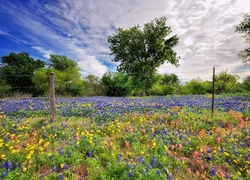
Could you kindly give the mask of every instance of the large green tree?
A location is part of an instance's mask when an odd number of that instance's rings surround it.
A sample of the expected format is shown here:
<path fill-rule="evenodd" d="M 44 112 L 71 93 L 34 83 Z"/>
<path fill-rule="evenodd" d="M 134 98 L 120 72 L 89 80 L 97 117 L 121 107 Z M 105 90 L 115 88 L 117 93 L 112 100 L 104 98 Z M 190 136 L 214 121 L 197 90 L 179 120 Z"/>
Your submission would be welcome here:
<path fill-rule="evenodd" d="M 216 93 L 220 94 L 225 93 L 229 93 L 232 88 L 236 85 L 237 85 L 237 81 L 239 80 L 239 76 L 237 75 L 233 75 L 226 72 L 228 71 L 222 71 L 217 75 L 215 77 L 215 89 Z"/>
<path fill-rule="evenodd" d="M 188 94 L 201 95 L 206 93 L 206 87 L 202 80 L 198 77 L 199 78 L 195 78 L 190 81 L 186 83 L 184 83 L 186 84 L 182 86 L 182 94 Z"/>
<path fill-rule="evenodd" d="M 156 73 L 158 67 L 164 63 L 168 62 L 178 67 L 179 60 L 173 48 L 178 42 L 179 38 L 175 35 L 168 38 L 166 37 L 172 32 L 170 27 L 166 23 L 166 17 L 161 17 L 157 18 L 150 22 L 145 24 L 143 28 L 138 25 L 132 27 L 127 29 L 118 28 L 115 34 L 108 37 L 108 41 L 110 50 L 113 57 L 112 61 L 119 63 L 117 70 L 131 76 L 135 85 L 139 85 L 142 89 L 143 96 L 146 95 L 146 89 L 152 85 L 152 75 Z"/>
<path fill-rule="evenodd" d="M 45 66 L 45 62 L 41 60 L 35 60 L 31 57 L 30 57 L 28 53 L 24 52 L 18 54 L 13 52 L 10 53 L 10 54 L 1 58 L 0 75 L 1 79 L 3 79 L 7 84 L 11 86 L 12 90 L 15 92 L 17 91 L 23 93 L 30 93 L 34 95 L 34 85 L 31 80 L 35 70 L 37 70 L 37 69 Z"/>
<path fill-rule="evenodd" d="M 49 89 L 49 76 L 50 72 L 54 72 L 55 74 L 55 85 L 56 95 L 68 96 L 68 95 L 72 96 L 76 96 L 81 95 L 83 87 L 82 81 L 81 78 L 77 64 L 74 60 L 69 58 L 65 56 L 57 55 L 51 55 L 51 57 L 49 60 L 50 64 L 49 68 L 41 68 L 36 71 L 35 72 L 32 81 L 35 85 L 37 92 L 37 94 L 42 96 L 47 94 Z"/>
<path fill-rule="evenodd" d="M 236 26 L 236 32 L 243 33 L 247 43 L 250 43 L 250 14 L 244 14 L 243 19 L 240 23 L 240 24 Z M 248 63 L 246 62 L 250 61 L 250 47 L 243 50 L 238 53 L 238 54 L 242 59 L 244 63 Z"/>
<path fill-rule="evenodd" d="M 57 69 L 55 70 L 63 71 L 71 67 L 72 68 L 77 68 L 77 63 L 72 59 L 71 59 L 64 55 L 60 55 L 52 54 L 50 56 L 49 63 L 49 67 L 52 68 Z"/>
<path fill-rule="evenodd" d="M 151 95 L 163 95 L 176 94 L 178 89 L 179 89 L 180 83 L 178 76 L 172 73 L 170 74 L 156 74 L 155 79 L 155 81 L 149 91 Z"/>
<path fill-rule="evenodd" d="M 132 88 L 131 80 L 130 76 L 124 74 L 120 72 L 116 72 L 110 73 L 112 72 L 105 72 L 101 79 L 103 87 L 104 93 L 107 96 L 125 96 L 130 95 Z"/>
<path fill-rule="evenodd" d="M 89 75 L 85 77 L 84 76 L 83 83 L 83 95 L 86 96 L 99 96 L 104 95 L 101 79 L 99 77 L 92 74 Z"/>
<path fill-rule="evenodd" d="M 243 84 L 242 82 L 244 89 L 245 89 L 250 92 L 250 76 L 248 76 L 243 80 Z"/>

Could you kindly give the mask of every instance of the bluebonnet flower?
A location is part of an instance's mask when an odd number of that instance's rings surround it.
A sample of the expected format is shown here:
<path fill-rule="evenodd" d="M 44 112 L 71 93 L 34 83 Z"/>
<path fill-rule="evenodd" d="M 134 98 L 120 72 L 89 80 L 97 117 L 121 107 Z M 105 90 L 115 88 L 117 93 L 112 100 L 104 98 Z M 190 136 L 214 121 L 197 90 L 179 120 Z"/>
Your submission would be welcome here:
<path fill-rule="evenodd" d="M 128 173 L 129 178 L 132 178 L 133 176 L 131 169 Z"/>
<path fill-rule="evenodd" d="M 238 151 L 234 151 L 234 156 L 237 156 L 238 158 Z"/>
<path fill-rule="evenodd" d="M 2 161 L 1 168 L 5 168 L 6 164 L 7 163 L 3 162 Z"/>
<path fill-rule="evenodd" d="M 211 176 L 213 176 L 217 173 L 216 172 L 213 166 L 212 167 L 212 168 L 210 172 Z"/>
<path fill-rule="evenodd" d="M 64 151 L 63 153 L 63 149 L 62 146 L 59 150 L 60 155 L 63 155 Z"/>
<path fill-rule="evenodd" d="M 230 175 L 228 174 L 226 174 L 225 177 L 225 179 L 230 179 Z"/>
<path fill-rule="evenodd" d="M 170 172 L 167 176 L 167 178 L 168 180 L 172 180 L 172 174 Z"/>
<path fill-rule="evenodd" d="M 58 169 L 55 165 L 52 170 L 53 172 L 57 172 L 58 170 Z"/>
<path fill-rule="evenodd" d="M 142 175 L 145 176 L 146 174 L 146 170 L 145 169 L 142 171 Z"/>
<path fill-rule="evenodd" d="M 160 175 L 160 171 L 161 170 L 157 169 L 156 174 L 159 175 Z"/>
<path fill-rule="evenodd" d="M 63 174 L 61 172 L 59 175 L 59 180 L 63 180 L 64 178 Z"/>
<path fill-rule="evenodd" d="M 156 157 L 154 156 L 152 160 L 152 167 L 154 168 L 156 165 Z"/>
<path fill-rule="evenodd" d="M 163 170 L 163 173 L 167 173 L 167 171 L 165 167 Z"/>
<path fill-rule="evenodd" d="M 11 161 L 9 160 L 8 159 L 7 165 L 7 169 L 10 169 L 11 170 L 13 166 L 12 165 Z"/>
<path fill-rule="evenodd" d="M 44 178 L 45 176 L 45 174 L 43 172 L 40 176 L 40 178 Z"/>
<path fill-rule="evenodd" d="M 209 161 L 213 161 L 211 160 L 213 159 L 211 155 L 209 155 L 208 158 Z"/>
<path fill-rule="evenodd" d="M 18 163 L 15 163 L 15 168 L 16 168 L 20 165 Z"/>
<path fill-rule="evenodd" d="M 65 164 L 64 167 L 65 170 L 69 170 L 69 165 Z"/>
<path fill-rule="evenodd" d="M 7 172 L 5 170 L 2 174 L 2 178 L 5 178 L 7 174 Z"/>

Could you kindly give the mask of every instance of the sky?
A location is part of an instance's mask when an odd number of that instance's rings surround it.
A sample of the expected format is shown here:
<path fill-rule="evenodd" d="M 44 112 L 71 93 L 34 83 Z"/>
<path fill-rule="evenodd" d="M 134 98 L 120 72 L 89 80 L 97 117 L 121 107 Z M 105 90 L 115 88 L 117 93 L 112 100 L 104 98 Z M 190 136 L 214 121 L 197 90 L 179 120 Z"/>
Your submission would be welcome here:
<path fill-rule="evenodd" d="M 109 44 L 107 42 L 107 37 L 115 33 L 117 28 L 122 28 L 126 29 L 138 25 L 142 26 L 155 18 L 163 16 L 167 17 L 167 25 L 171 27 L 172 32 L 169 37 L 176 34 L 180 39 L 178 44 L 174 49 L 180 57 L 180 66 L 177 68 L 167 62 L 158 68 L 158 73 L 177 74 L 182 83 L 198 77 L 204 80 L 211 80 L 214 66 L 216 69 L 216 74 L 225 71 L 234 75 L 239 75 L 242 79 L 250 74 L 250 64 L 243 64 L 237 53 L 250 45 L 245 42 L 243 35 L 235 32 L 235 26 L 239 24 L 243 17 L 243 13 L 250 13 L 250 4 L 249 0 L 0 0 L 0 57 L 7 55 L 11 52 L 19 53 L 26 52 L 35 59 L 48 60 L 51 54 L 55 54 L 64 55 L 76 61 L 81 69 L 81 73 L 84 77 L 89 74 L 93 74 L 100 77 L 106 72 L 115 72 L 117 64 L 113 63 L 110 54 Z"/>

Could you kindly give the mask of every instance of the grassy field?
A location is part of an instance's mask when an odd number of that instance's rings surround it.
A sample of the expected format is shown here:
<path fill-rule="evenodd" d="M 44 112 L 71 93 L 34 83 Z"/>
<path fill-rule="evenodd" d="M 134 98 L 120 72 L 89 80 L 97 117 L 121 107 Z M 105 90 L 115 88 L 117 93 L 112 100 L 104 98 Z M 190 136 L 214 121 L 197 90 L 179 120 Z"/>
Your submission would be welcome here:
<path fill-rule="evenodd" d="M 150 179 L 250 179 L 250 102 L 250 97 L 230 97 L 216 98 L 214 115 L 211 114 L 211 98 L 204 96 L 171 96 L 167 97 L 133 98 L 112 98 L 104 97 L 82 98 L 57 98 L 57 119 L 54 123 L 50 119 L 49 100 L 45 98 L 31 98 L 0 100 L 0 135 L 0 179 L 79 179 Z"/>

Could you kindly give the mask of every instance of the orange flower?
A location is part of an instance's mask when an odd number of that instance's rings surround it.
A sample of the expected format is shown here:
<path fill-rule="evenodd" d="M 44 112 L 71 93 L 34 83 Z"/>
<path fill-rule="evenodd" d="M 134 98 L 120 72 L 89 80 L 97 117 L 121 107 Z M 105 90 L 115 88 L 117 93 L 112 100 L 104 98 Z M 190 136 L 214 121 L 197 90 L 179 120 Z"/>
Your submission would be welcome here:
<path fill-rule="evenodd" d="M 216 138 L 217 143 L 220 143 L 221 142 L 221 138 L 219 137 Z"/>
<path fill-rule="evenodd" d="M 130 144 L 126 139 L 125 141 L 125 146 L 128 147 L 130 146 Z"/>

